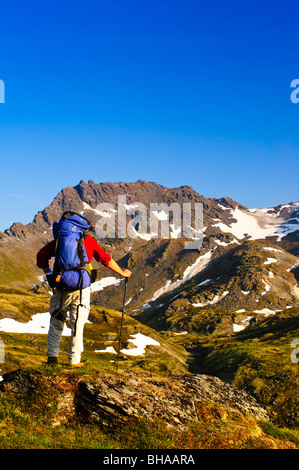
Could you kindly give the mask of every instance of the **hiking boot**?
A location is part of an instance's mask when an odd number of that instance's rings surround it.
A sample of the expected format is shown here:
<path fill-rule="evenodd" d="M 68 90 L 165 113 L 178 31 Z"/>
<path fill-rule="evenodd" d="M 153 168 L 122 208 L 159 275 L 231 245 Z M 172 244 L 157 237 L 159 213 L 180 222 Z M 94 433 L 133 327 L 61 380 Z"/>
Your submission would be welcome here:
<path fill-rule="evenodd" d="M 58 364 L 58 360 L 57 357 L 48 357 L 47 364 L 49 364 L 53 365 Z"/>
<path fill-rule="evenodd" d="M 81 362 L 80 362 L 76 364 L 70 364 L 72 368 L 81 368 L 84 364 Z"/>

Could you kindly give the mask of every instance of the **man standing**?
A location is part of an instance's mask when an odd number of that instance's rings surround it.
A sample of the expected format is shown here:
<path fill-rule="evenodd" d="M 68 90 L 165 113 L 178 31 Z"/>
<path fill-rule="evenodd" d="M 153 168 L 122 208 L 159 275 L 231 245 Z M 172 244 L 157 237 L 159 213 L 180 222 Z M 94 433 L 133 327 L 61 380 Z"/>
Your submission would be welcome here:
<path fill-rule="evenodd" d="M 48 359 L 48 364 L 54 364 L 58 363 L 59 347 L 67 311 L 69 311 L 70 322 L 72 330 L 69 345 L 69 353 L 68 351 L 69 363 L 74 367 L 81 367 L 81 354 L 83 351 L 83 332 L 84 326 L 88 318 L 90 307 L 90 286 L 74 290 L 69 290 L 64 288 L 60 288 L 58 283 L 50 300 L 50 311 L 51 317 L 48 335 L 47 353 Z M 85 236 L 84 241 L 85 254 L 88 256 L 88 265 L 93 258 L 104 265 L 125 278 L 129 278 L 132 273 L 127 269 L 122 269 L 99 245 L 93 237 L 89 236 Z M 52 257 L 56 256 L 57 244 L 57 240 L 54 240 L 44 246 L 37 254 L 37 266 L 43 270 L 47 276 L 50 270 L 49 262 Z"/>

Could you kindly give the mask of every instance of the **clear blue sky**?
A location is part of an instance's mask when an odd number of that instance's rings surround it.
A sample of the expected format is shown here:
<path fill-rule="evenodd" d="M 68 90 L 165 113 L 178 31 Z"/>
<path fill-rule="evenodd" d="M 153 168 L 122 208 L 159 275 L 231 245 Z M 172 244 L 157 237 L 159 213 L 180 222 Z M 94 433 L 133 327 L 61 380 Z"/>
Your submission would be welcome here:
<path fill-rule="evenodd" d="M 267 207 L 298 200 L 299 154 L 299 105 L 291 102 L 291 81 L 299 77 L 298 54 L 299 36 L 298 32 L 299 10 L 298 0 L 275 1 L 202 0 L 151 0 L 19 1 L 0 3 L 0 78 L 5 82 L 5 103 L 0 105 L 0 148 L 1 170 L 0 201 L 0 230 L 7 228 L 15 221 L 30 222 L 36 213 L 50 203 L 62 187 L 77 185 L 81 179 L 97 182 L 151 180 L 172 188 L 187 184 L 206 197 L 228 196 L 249 207 Z"/>

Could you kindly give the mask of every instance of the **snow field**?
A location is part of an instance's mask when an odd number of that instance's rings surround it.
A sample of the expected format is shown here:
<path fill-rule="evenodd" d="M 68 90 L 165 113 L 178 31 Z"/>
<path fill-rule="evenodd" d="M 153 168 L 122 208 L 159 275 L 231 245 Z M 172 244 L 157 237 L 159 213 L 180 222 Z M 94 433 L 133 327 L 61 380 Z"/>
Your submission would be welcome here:
<path fill-rule="evenodd" d="M 9 318 L 4 318 L 0 320 L 0 331 L 11 333 L 20 333 L 43 334 L 47 334 L 49 326 L 50 320 L 50 316 L 49 311 L 45 313 L 40 313 L 33 315 L 30 321 L 26 323 L 19 322 L 13 319 Z M 62 336 L 70 336 L 71 330 L 65 324 Z"/>
<path fill-rule="evenodd" d="M 227 295 L 229 294 L 229 291 L 224 291 L 221 296 L 215 295 L 215 296 L 213 300 L 210 300 L 204 303 L 193 303 L 191 304 L 195 307 L 203 307 L 209 305 L 213 305 L 221 300 Z"/>
<path fill-rule="evenodd" d="M 292 222 L 293 217 L 286 220 L 279 214 L 283 208 L 291 208 L 295 210 L 299 209 L 299 202 L 291 205 L 289 204 L 283 205 L 278 213 L 271 208 L 261 209 L 249 209 L 245 211 L 237 207 L 234 209 L 230 208 L 226 208 L 220 204 L 218 204 L 220 208 L 229 211 L 231 215 L 236 221 L 228 225 L 222 222 L 217 222 L 212 226 L 220 228 L 221 231 L 231 233 L 238 239 L 243 239 L 247 233 L 252 239 L 264 239 L 268 236 L 277 236 L 279 240 L 288 234 L 298 230 L 298 225 Z"/>
<path fill-rule="evenodd" d="M 145 354 L 145 350 L 147 345 L 153 345 L 160 346 L 160 343 L 148 336 L 144 335 L 140 333 L 138 333 L 130 336 L 134 339 L 131 339 L 127 340 L 131 342 L 137 347 L 130 349 L 122 349 L 120 352 L 126 355 L 135 356 L 141 356 Z M 118 354 L 112 346 L 106 346 L 108 347 L 104 350 L 95 350 L 96 353 L 105 353 Z"/>
<path fill-rule="evenodd" d="M 91 284 L 90 288 L 91 290 L 91 292 L 97 292 L 103 290 L 105 287 L 113 285 L 117 285 L 123 280 L 112 276 L 103 278 L 102 279 Z"/>
<path fill-rule="evenodd" d="M 191 265 L 186 268 L 183 274 L 182 279 L 179 279 L 173 282 L 171 280 L 167 280 L 164 286 L 158 289 L 154 294 L 150 300 L 148 300 L 146 304 L 142 307 L 135 310 L 139 310 L 151 307 L 149 304 L 157 299 L 162 295 L 175 289 L 189 280 L 208 266 L 209 263 L 212 256 L 212 249 L 203 255 L 199 256 L 195 262 Z"/>

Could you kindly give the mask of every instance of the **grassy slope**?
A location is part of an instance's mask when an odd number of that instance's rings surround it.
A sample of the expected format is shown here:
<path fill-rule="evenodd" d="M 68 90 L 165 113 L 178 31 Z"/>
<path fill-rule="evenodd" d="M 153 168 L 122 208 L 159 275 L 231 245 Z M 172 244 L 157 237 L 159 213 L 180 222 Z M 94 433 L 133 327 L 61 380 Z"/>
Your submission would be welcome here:
<path fill-rule="evenodd" d="M 189 369 L 186 363 L 187 353 L 181 346 L 168 344 L 166 340 L 154 330 L 125 315 L 122 337 L 122 349 L 130 346 L 129 340 L 131 335 L 138 332 L 151 337 L 160 343 L 159 347 L 151 346 L 147 347 L 147 354 L 143 357 L 135 357 L 121 355 L 120 362 L 125 363 L 127 367 L 166 374 L 183 373 Z M 105 350 L 107 346 L 113 346 L 117 352 L 121 318 L 121 313 L 113 310 L 92 306 L 89 317 L 90 322 L 85 325 L 84 342 L 85 348 L 84 357 L 96 365 L 100 361 L 108 366 L 112 364 L 110 361 L 115 359 L 115 355 L 107 354 L 96 354 L 94 350 Z M 2 372 L 7 372 L 22 367 L 33 367 L 45 362 L 46 344 L 47 339 L 46 335 L 32 334 L 8 333 L 0 332 L 0 337 L 5 345 L 5 363 L 2 367 Z M 0 318 L 9 317 L 22 322 L 28 322 L 33 314 L 47 312 L 49 308 L 50 295 L 47 291 L 37 294 L 30 290 L 5 286 L 3 284 L 0 288 Z M 68 337 L 62 337 L 60 360 L 67 364 Z M 108 342 L 110 336 L 115 342 Z"/>
<path fill-rule="evenodd" d="M 14 318 L 18 321 L 28 322 L 33 314 L 45 312 L 49 310 L 49 301 L 50 297 L 46 290 L 38 295 L 27 288 L 9 286 L 6 284 L 0 284 L 0 318 Z"/>
<path fill-rule="evenodd" d="M 3 249 L 0 254 L 0 284 L 7 284 L 13 283 L 13 285 L 23 284 L 27 285 L 36 280 L 36 272 L 35 267 L 33 263 L 28 262 L 28 254 L 23 247 L 14 246 L 13 251 L 7 252 Z"/>

